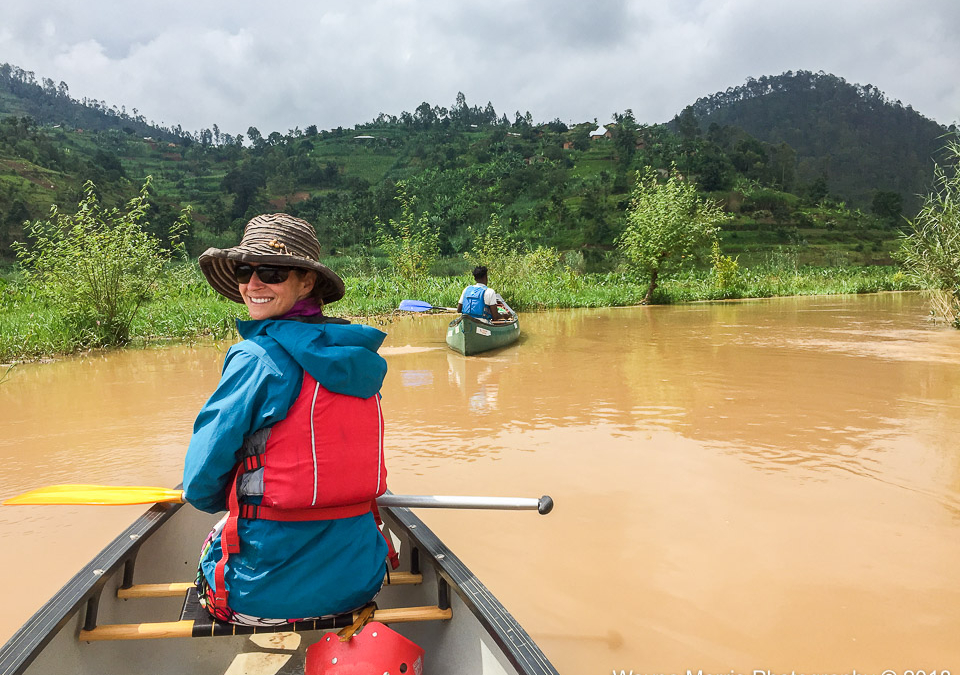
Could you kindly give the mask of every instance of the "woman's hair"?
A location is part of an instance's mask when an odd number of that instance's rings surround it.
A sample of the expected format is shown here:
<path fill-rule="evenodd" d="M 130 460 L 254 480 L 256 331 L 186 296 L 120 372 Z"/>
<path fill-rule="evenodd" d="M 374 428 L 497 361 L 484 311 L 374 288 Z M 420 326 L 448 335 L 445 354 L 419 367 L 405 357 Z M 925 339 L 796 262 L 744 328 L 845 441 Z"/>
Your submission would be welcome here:
<path fill-rule="evenodd" d="M 314 275 L 314 283 L 312 288 L 307 297 L 312 300 L 322 309 L 324 305 L 324 291 L 322 284 L 318 283 L 319 278 L 316 272 L 312 270 L 308 270 L 300 268 L 294 268 L 294 272 L 302 279 L 306 275 L 312 272 Z"/>

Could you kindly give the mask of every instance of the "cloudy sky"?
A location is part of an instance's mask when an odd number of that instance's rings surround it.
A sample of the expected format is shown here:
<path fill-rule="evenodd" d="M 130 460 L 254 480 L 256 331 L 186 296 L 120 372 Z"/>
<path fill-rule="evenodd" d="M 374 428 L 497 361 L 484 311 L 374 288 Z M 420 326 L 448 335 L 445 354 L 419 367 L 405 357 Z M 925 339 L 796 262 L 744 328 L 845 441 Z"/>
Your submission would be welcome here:
<path fill-rule="evenodd" d="M 667 121 L 695 99 L 742 84 L 748 78 L 794 70 L 826 71 L 854 83 L 872 85 L 944 125 L 960 119 L 960 0 L 498 0 L 465 3 L 458 0 L 272 0 L 161 0 L 126 2 L 102 0 L 2 0 L 0 7 L 0 60 L 68 85 L 73 98 L 93 98 L 143 114 L 149 120 L 194 131 L 217 124 L 225 133 L 238 134 L 255 125 L 263 134 L 316 124 L 322 130 L 368 121 L 379 115 L 412 111 L 423 101 L 449 108 L 462 91 L 469 106 L 491 103 L 499 114 L 531 113 L 535 121 L 606 121 L 629 108 L 641 124 Z"/>

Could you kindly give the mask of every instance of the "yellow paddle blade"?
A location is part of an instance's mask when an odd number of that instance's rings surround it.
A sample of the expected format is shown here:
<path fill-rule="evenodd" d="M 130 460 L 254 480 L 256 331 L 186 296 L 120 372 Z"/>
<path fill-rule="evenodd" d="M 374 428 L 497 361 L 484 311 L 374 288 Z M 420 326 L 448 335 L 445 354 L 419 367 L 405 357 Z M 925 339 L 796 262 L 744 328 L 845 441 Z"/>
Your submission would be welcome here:
<path fill-rule="evenodd" d="M 67 484 L 38 488 L 8 499 L 3 502 L 4 505 L 120 505 L 151 504 L 160 502 L 179 503 L 184 502 L 182 490 L 155 487 L 137 486 L 114 486 L 83 484 Z"/>

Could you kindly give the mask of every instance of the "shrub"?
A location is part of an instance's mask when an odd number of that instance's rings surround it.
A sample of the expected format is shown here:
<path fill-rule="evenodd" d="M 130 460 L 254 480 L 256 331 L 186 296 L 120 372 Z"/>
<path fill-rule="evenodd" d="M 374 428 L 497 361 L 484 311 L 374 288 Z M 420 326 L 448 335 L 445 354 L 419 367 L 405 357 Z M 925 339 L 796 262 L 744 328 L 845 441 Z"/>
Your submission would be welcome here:
<path fill-rule="evenodd" d="M 398 275 L 415 286 L 425 278 L 432 264 L 439 256 L 439 233 L 437 228 L 431 224 L 429 215 L 425 213 L 418 218 L 414 214 L 414 198 L 407 196 L 406 183 L 402 181 L 397 184 L 398 194 L 396 198 L 401 204 L 401 214 L 399 220 L 390 219 L 386 226 L 377 218 L 378 242 L 386 253 Z"/>
<path fill-rule="evenodd" d="M 149 176 L 138 195 L 127 203 L 125 212 L 115 208 L 107 211 L 100 206 L 93 182 L 86 181 L 76 214 L 63 214 L 55 204 L 51 209 L 50 218 L 26 224 L 26 232 L 34 243 L 14 245 L 27 282 L 60 311 L 77 344 L 89 346 L 119 345 L 128 342 L 131 324 L 141 306 L 150 296 L 170 257 L 170 252 L 162 247 L 160 240 L 145 231 L 141 222 L 148 210 Z M 179 243 L 187 227 L 189 210 L 185 210 L 170 231 L 170 239 L 182 253 Z"/>
<path fill-rule="evenodd" d="M 918 284 L 932 289 L 933 294 L 932 301 L 934 314 L 943 318 L 960 329 L 960 171 L 955 163 L 960 162 L 960 141 L 950 141 L 947 146 L 947 155 L 955 164 L 948 167 L 937 165 L 934 170 L 935 186 L 934 191 L 927 195 L 920 211 L 911 224 L 911 230 L 903 237 L 898 257 L 903 261 L 905 270 Z"/>
<path fill-rule="evenodd" d="M 740 284 L 740 276 L 738 260 L 728 255 L 722 255 L 718 240 L 714 240 L 711 251 L 712 272 L 716 288 L 727 294 L 731 294 Z"/>
<path fill-rule="evenodd" d="M 508 272 L 509 266 L 508 262 L 515 256 L 517 249 L 517 244 L 515 236 L 508 232 L 500 223 L 499 216 L 495 213 L 490 215 L 490 220 L 486 227 L 482 229 L 468 228 L 473 240 L 471 247 L 463 256 L 473 266 L 486 266 L 491 277 L 498 278 Z"/>

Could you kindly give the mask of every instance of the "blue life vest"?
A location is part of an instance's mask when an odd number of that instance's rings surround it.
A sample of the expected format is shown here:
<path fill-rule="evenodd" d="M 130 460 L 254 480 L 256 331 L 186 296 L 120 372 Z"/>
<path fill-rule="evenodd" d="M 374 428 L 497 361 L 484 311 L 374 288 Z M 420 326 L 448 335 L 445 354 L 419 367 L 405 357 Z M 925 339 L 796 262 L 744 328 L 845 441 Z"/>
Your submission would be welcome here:
<path fill-rule="evenodd" d="M 482 285 L 474 285 L 466 288 L 464 292 L 462 307 L 462 313 L 468 315 L 480 318 L 484 317 L 486 312 L 486 308 L 483 301 L 483 297 L 487 287 Z"/>

